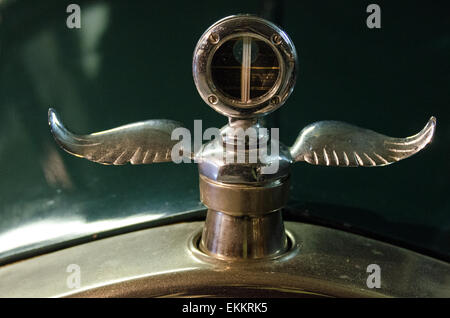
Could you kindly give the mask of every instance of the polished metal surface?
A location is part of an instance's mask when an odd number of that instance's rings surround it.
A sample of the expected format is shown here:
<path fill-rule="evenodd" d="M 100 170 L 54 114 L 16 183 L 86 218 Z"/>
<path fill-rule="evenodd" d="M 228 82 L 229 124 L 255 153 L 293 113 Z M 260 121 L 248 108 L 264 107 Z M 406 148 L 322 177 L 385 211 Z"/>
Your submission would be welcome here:
<path fill-rule="evenodd" d="M 209 255 L 218 258 L 228 260 L 234 260 L 238 259 L 242 260 L 274 257 L 286 251 L 289 245 L 285 233 L 281 211 L 258 216 L 235 216 L 209 209 L 207 215 L 205 225 L 201 236 L 200 249 Z"/>
<path fill-rule="evenodd" d="M 291 94 L 295 82 L 297 57 L 294 45 L 287 35 L 272 23 L 258 17 L 247 15 L 225 17 L 211 26 L 201 37 L 194 51 L 193 64 L 193 77 L 198 90 L 205 102 L 218 112 L 229 117 L 229 123 L 219 131 L 219 136 L 204 145 L 195 154 L 180 152 L 199 163 L 200 187 L 200 199 L 210 209 L 202 246 L 211 255 L 232 259 L 272 257 L 274 248 L 259 248 L 270 238 L 277 251 L 282 250 L 285 245 L 285 237 L 278 234 L 283 232 L 283 223 L 279 221 L 279 211 L 287 203 L 291 163 L 302 161 L 318 165 L 341 166 L 381 166 L 409 157 L 422 149 L 432 140 L 437 120 L 433 116 L 420 134 L 406 138 L 391 138 L 378 133 L 339 122 L 325 121 L 312 124 L 303 129 L 293 146 L 288 148 L 281 144 L 276 136 L 270 135 L 258 119 L 281 106 Z M 171 138 L 171 132 L 182 125 L 171 121 L 156 120 L 133 124 L 102 132 L 84 136 L 74 135 L 64 128 L 54 112 L 49 110 L 49 123 L 56 140 L 65 150 L 77 156 L 104 164 L 149 163 L 171 160 L 171 151 L 175 143 Z M 230 235 L 249 228 L 248 217 L 257 223 L 261 221 L 265 226 L 251 228 L 258 240 L 248 240 L 247 235 Z M 219 220 L 234 220 L 227 223 L 225 234 L 215 228 L 220 224 Z M 219 237 L 226 242 L 226 252 L 216 250 Z M 261 158 L 260 153 L 268 153 L 269 145 L 277 150 Z M 256 65 L 252 64 L 259 59 L 260 55 L 265 58 Z M 254 161 L 251 154 L 259 154 Z M 242 246 L 251 253 L 242 252 Z M 266 168 L 276 168 L 269 173 Z M 222 69 L 218 73 L 213 69 Z M 253 131 L 253 138 L 249 136 Z M 270 232 L 263 230 L 269 228 Z"/>
<path fill-rule="evenodd" d="M 77 135 L 72 133 L 66 129 L 59 118 L 57 113 L 53 109 L 49 109 L 48 114 L 48 120 L 51 131 L 57 142 L 65 151 L 79 157 L 103 164 L 122 165 L 127 163 L 136 164 L 146 164 L 172 161 L 171 156 L 171 151 L 176 141 L 171 140 L 171 134 L 174 129 L 183 126 L 179 123 L 171 120 L 150 120 L 131 124 L 119 127 L 109 130 L 86 135 Z"/>
<path fill-rule="evenodd" d="M 360 236 L 319 226 L 290 222 L 286 222 L 286 231 L 292 244 L 286 252 L 275 257 L 262 260 L 249 260 L 241 262 L 222 260 L 203 253 L 198 247 L 198 240 L 203 226 L 203 222 L 189 222 L 147 229 L 87 243 L 0 267 L 0 297 L 194 297 L 198 296 L 211 297 L 363 297 L 450 297 L 450 264 L 408 250 Z M 367 285 L 368 274 L 367 267 L 371 264 L 377 264 L 381 269 L 381 287 L 370 289 Z M 67 283 L 72 273 L 66 270 L 71 263 L 80 267 L 80 286 L 72 289 Z"/>
<path fill-rule="evenodd" d="M 251 118 L 268 114 L 283 105 L 292 92 L 295 84 L 297 68 L 297 54 L 293 43 L 287 34 L 271 22 L 255 16 L 247 15 L 235 15 L 221 19 L 208 28 L 200 38 L 194 51 L 193 62 L 193 77 L 200 95 L 207 104 L 220 113 L 226 116 L 236 118 Z M 221 46 L 231 40 L 240 37 L 250 37 L 260 40 L 271 48 L 277 57 L 280 73 L 274 86 L 263 96 L 256 98 L 242 100 L 238 98 L 233 98 L 222 93 L 213 82 L 211 74 L 212 67 L 211 62 L 214 55 Z M 252 66 L 245 66 L 243 59 L 241 68 L 243 76 L 252 70 Z M 249 82 L 248 73 L 245 82 Z M 239 83 L 242 88 L 246 83 Z"/>
<path fill-rule="evenodd" d="M 290 149 L 291 154 L 294 161 L 305 161 L 311 164 L 318 165 L 349 167 L 367 166 L 370 167 L 387 165 L 409 157 L 423 149 L 426 145 L 430 143 L 433 137 L 436 125 L 436 119 L 431 117 L 425 127 L 417 134 L 413 136 L 405 138 L 394 138 L 386 136 L 370 130 L 335 121 L 322 121 L 309 125 L 302 130 L 293 146 Z"/>
<path fill-rule="evenodd" d="M 233 216 L 260 216 L 268 213 L 277 211 L 286 205 L 289 195 L 289 189 L 290 181 L 289 177 L 281 178 L 275 181 L 270 181 L 265 183 L 255 184 L 236 184 L 219 182 L 209 179 L 204 176 L 200 175 L 200 199 L 210 209 L 223 212 Z"/>
<path fill-rule="evenodd" d="M 249 120 L 241 120 L 239 121 L 232 121 L 227 125 L 221 129 L 222 138 L 213 140 L 203 145 L 195 157 L 198 161 L 199 174 L 209 179 L 214 181 L 232 184 L 260 184 L 278 180 L 289 176 L 292 159 L 288 147 L 280 143 L 277 144 L 278 152 L 269 152 L 270 137 L 266 130 L 264 133 L 260 133 L 262 127 L 258 122 L 254 123 Z M 235 134 L 235 129 L 243 131 L 254 130 L 256 137 L 253 144 L 246 141 L 244 134 Z M 264 167 L 269 167 L 273 164 L 277 164 L 277 168 L 274 172 L 269 174 L 264 172 Z M 242 162 L 237 161 L 240 150 L 243 158 Z M 263 158 L 257 154 L 262 152 L 266 154 Z M 252 151 L 256 160 L 251 161 Z M 241 149 L 237 148 L 241 145 Z"/>

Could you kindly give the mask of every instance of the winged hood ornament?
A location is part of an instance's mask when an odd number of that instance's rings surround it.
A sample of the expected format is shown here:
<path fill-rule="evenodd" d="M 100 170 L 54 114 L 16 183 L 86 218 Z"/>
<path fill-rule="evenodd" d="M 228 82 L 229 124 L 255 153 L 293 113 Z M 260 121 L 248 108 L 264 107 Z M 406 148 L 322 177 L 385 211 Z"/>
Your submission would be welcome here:
<path fill-rule="evenodd" d="M 176 148 L 178 152 L 188 158 L 199 158 L 200 190 L 201 201 L 209 208 L 200 246 L 208 254 L 220 258 L 260 258 L 281 254 L 288 246 L 280 211 L 286 203 L 289 190 L 290 167 L 294 162 L 302 161 L 315 165 L 343 167 L 372 167 L 388 165 L 414 155 L 432 141 L 437 121 L 433 116 L 417 135 L 404 138 L 393 138 L 373 131 L 337 121 L 320 121 L 309 125 L 303 129 L 291 148 L 278 143 L 279 151 L 270 154 L 263 160 L 249 161 L 251 150 L 263 150 L 263 141 L 276 138 L 266 132 L 260 119 L 284 104 L 294 88 L 297 70 L 297 54 L 293 43 L 286 33 L 270 22 L 258 17 L 249 15 L 238 15 L 224 18 L 207 29 L 198 42 L 193 55 L 193 75 L 196 86 L 202 98 L 210 107 L 229 118 L 229 123 L 220 130 L 219 138 L 206 143 L 198 151 L 192 151 L 189 146 Z M 170 120 L 149 120 L 87 135 L 77 135 L 67 130 L 54 110 L 50 109 L 48 115 L 49 124 L 56 142 L 70 154 L 103 164 L 145 164 L 172 161 L 177 140 L 172 140 L 172 133 L 183 125 Z M 231 138 L 224 135 L 239 129 L 255 129 L 256 143 L 250 144 L 245 136 L 236 134 Z M 244 160 L 240 162 L 225 160 L 236 157 L 238 145 L 244 145 Z M 278 169 L 272 174 L 264 174 L 263 168 L 276 164 Z M 251 233 L 266 233 L 259 236 L 251 236 Z"/>
<path fill-rule="evenodd" d="M 413 136 L 404 138 L 397 138 L 389 137 L 373 131 L 337 121 L 320 121 L 309 125 L 302 130 L 294 144 L 289 150 L 294 161 L 304 161 L 311 164 L 318 165 L 348 167 L 370 167 L 387 165 L 409 157 L 423 149 L 431 141 L 434 134 L 436 123 L 435 117 L 431 117 L 426 125 L 420 132 Z"/>

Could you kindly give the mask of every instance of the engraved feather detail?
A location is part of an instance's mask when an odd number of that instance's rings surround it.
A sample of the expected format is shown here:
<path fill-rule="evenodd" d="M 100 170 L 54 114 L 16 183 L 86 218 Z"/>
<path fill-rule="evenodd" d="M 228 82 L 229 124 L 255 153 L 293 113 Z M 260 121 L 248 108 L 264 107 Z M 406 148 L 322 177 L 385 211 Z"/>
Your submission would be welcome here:
<path fill-rule="evenodd" d="M 169 120 L 150 120 L 127 125 L 104 131 L 87 135 L 76 135 L 66 129 L 53 109 L 49 109 L 48 115 L 48 119 L 52 134 L 57 142 L 65 151 L 78 157 L 82 157 L 95 162 L 107 165 L 122 165 L 128 163 L 135 164 L 149 164 L 159 162 L 166 162 L 171 161 L 171 153 L 172 147 L 179 141 L 175 140 L 171 140 L 171 134 L 174 129 L 182 126 L 180 123 Z"/>
<path fill-rule="evenodd" d="M 435 131 L 436 123 L 435 117 L 431 117 L 425 127 L 417 134 L 413 136 L 405 138 L 395 138 L 386 136 L 373 131 L 344 123 L 335 121 L 322 121 L 309 125 L 302 130 L 293 146 L 289 150 L 294 161 L 305 161 L 311 164 L 318 165 L 350 167 L 354 167 L 361 166 L 365 167 L 384 166 L 411 156 L 423 149 L 432 139 Z"/>

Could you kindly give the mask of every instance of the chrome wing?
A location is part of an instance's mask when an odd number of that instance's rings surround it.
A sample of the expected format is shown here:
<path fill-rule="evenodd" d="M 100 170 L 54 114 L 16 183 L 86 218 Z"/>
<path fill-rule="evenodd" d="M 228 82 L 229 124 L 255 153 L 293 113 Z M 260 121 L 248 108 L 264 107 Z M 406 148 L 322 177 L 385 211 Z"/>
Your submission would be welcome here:
<path fill-rule="evenodd" d="M 122 165 L 129 162 L 132 164 L 147 164 L 171 161 L 171 153 L 172 147 L 179 141 L 175 140 L 171 140 L 171 134 L 174 129 L 183 126 L 179 123 L 171 120 L 149 120 L 126 125 L 109 130 L 85 135 L 77 135 L 67 130 L 60 120 L 57 114 L 53 109 L 49 109 L 48 115 L 48 119 L 51 131 L 56 141 L 64 150 L 73 155 L 106 165 Z"/>
<path fill-rule="evenodd" d="M 411 156 L 423 149 L 432 140 L 436 125 L 436 121 L 435 117 L 431 117 L 425 127 L 417 134 L 413 136 L 405 138 L 395 138 L 386 136 L 373 131 L 337 121 L 321 121 L 309 125 L 302 130 L 294 144 L 289 150 L 294 161 L 305 161 L 311 164 L 318 165 L 349 167 L 366 166 L 370 167 L 375 166 L 384 166 Z"/>

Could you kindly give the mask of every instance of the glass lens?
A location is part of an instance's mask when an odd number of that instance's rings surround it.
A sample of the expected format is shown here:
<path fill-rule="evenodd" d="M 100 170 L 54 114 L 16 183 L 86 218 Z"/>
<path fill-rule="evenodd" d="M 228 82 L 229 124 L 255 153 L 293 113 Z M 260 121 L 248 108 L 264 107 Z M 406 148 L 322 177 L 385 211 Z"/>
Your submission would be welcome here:
<path fill-rule="evenodd" d="M 273 88 L 279 75 L 280 68 L 276 54 L 266 42 L 249 36 L 231 39 L 221 45 L 214 55 L 212 60 L 211 67 L 212 80 L 217 89 L 221 91 L 224 95 L 236 100 L 246 103 L 263 95 Z"/>

